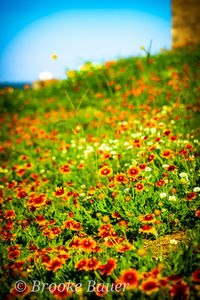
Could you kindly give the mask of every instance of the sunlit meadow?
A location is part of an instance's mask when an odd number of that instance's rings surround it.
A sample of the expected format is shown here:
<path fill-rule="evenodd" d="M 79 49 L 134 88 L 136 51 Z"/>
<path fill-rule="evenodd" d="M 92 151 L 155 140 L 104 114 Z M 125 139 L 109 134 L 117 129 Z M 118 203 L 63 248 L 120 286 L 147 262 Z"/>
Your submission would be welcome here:
<path fill-rule="evenodd" d="M 199 265 L 200 249 L 199 221 L 200 215 L 199 118 L 200 82 L 200 47 L 190 46 L 181 50 L 167 51 L 153 57 L 143 46 L 144 58 L 133 57 L 107 62 L 103 65 L 87 63 L 78 71 L 68 70 L 68 79 L 34 91 L 27 85 L 23 91 L 7 88 L 1 90 L 1 142 L 0 149 L 1 167 L 0 171 L 1 265 L 0 293 L 7 299 L 101 299 L 196 299 L 200 296 L 200 269 Z M 56 60 L 58 55 L 54 54 L 51 59 Z"/>

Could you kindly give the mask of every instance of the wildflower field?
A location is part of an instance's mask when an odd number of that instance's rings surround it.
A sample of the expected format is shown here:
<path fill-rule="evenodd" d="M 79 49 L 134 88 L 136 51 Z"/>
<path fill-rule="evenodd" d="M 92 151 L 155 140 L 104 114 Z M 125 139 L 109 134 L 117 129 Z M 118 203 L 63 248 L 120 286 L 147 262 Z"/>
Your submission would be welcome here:
<path fill-rule="evenodd" d="M 103 65 L 85 64 L 80 71 L 68 71 L 68 79 L 38 90 L 15 90 L 11 88 L 1 89 L 1 107 L 0 182 L 1 255 L 0 288 L 1 299 L 101 299 L 197 299 L 200 295 L 200 221 L 200 160 L 199 156 L 200 134 L 199 112 L 200 94 L 200 49 L 197 45 L 165 53 L 154 56 L 134 57 L 107 62 Z"/>

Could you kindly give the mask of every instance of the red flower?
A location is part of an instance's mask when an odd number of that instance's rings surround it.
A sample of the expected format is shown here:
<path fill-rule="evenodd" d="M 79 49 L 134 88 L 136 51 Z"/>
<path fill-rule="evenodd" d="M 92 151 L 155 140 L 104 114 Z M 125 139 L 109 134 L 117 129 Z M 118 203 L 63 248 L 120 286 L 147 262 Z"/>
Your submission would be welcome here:
<path fill-rule="evenodd" d="M 11 291 L 11 294 L 16 297 L 26 297 L 24 296 L 30 293 L 31 293 L 32 287 L 26 284 L 20 283 L 19 283 L 17 287 L 17 290 L 15 286 Z"/>
<path fill-rule="evenodd" d="M 46 200 L 46 195 L 42 194 L 44 195 L 41 195 L 37 197 L 32 200 L 32 204 L 37 207 L 39 206 L 43 206 L 41 205 L 45 204 Z"/>
<path fill-rule="evenodd" d="M 80 248 L 81 246 L 81 239 L 79 239 L 76 235 L 74 238 L 74 241 L 70 243 L 69 247 L 70 246 L 72 248 Z"/>
<path fill-rule="evenodd" d="M 91 252 L 94 250 L 91 248 L 95 248 L 96 244 L 96 243 L 92 238 L 88 237 L 89 238 L 84 238 L 81 243 L 80 246 L 82 250 L 87 252 Z"/>
<path fill-rule="evenodd" d="M 159 290 L 158 286 L 157 281 L 156 281 L 152 279 L 148 279 L 144 281 L 143 282 L 140 288 L 141 288 L 141 290 L 145 292 L 148 296 L 149 295 L 154 292 L 157 292 Z"/>
<path fill-rule="evenodd" d="M 138 175 L 139 173 L 139 169 L 136 167 L 132 167 L 128 170 L 128 174 L 130 177 L 134 177 Z"/>
<path fill-rule="evenodd" d="M 177 152 L 182 156 L 189 154 L 188 153 L 188 151 L 183 148 L 184 149 L 182 149 L 179 151 Z"/>
<path fill-rule="evenodd" d="M 178 168 L 172 165 L 170 165 L 167 167 L 167 171 L 173 171 Z"/>
<path fill-rule="evenodd" d="M 46 223 L 46 219 L 41 215 L 37 215 L 36 218 L 36 222 L 40 224 L 41 225 Z"/>
<path fill-rule="evenodd" d="M 86 270 L 87 261 L 89 261 L 85 258 L 81 260 L 76 264 L 75 263 L 75 268 L 79 270 Z"/>
<path fill-rule="evenodd" d="M 161 288 L 164 288 L 169 286 L 168 281 L 167 279 L 163 278 L 159 280 L 159 284 Z"/>
<path fill-rule="evenodd" d="M 102 176 L 107 176 L 112 174 L 112 169 L 106 166 L 102 167 L 99 171 L 99 175 Z"/>
<path fill-rule="evenodd" d="M 46 267 L 47 270 L 52 271 L 54 272 L 63 267 L 63 265 L 65 262 L 65 260 L 63 259 L 58 258 L 54 258 L 52 259 L 47 263 L 45 263 Z"/>
<path fill-rule="evenodd" d="M 86 266 L 85 265 L 85 269 L 86 271 L 93 270 L 97 270 L 100 264 L 100 261 L 97 261 L 96 258 L 92 257 L 94 258 L 88 259 Z"/>
<path fill-rule="evenodd" d="M 172 156 L 172 151 L 170 149 L 166 149 L 165 151 L 161 153 L 161 156 L 165 158 L 171 158 Z"/>
<path fill-rule="evenodd" d="M 109 276 L 116 267 L 116 260 L 115 260 L 111 258 L 109 259 L 108 260 L 107 264 L 103 265 L 102 264 L 99 268 L 101 271 L 103 275 Z"/>
<path fill-rule="evenodd" d="M 25 260 L 21 261 L 17 261 L 10 266 L 11 269 L 14 270 L 21 271 L 22 270 L 25 263 Z"/>
<path fill-rule="evenodd" d="M 10 252 L 8 256 L 8 259 L 15 259 L 20 256 L 20 251 L 16 250 L 15 250 L 11 252 Z"/>
<path fill-rule="evenodd" d="M 82 229 L 81 224 L 80 222 L 72 222 L 72 224 L 70 226 L 71 229 L 75 231 L 78 231 Z"/>
<path fill-rule="evenodd" d="M 174 284 L 170 290 L 170 294 L 176 299 L 180 300 L 182 299 L 186 299 L 189 293 L 189 288 L 187 284 L 183 281 L 182 282 L 176 283 Z"/>
<path fill-rule="evenodd" d="M 50 259 L 51 260 L 49 256 L 47 255 L 45 255 L 41 257 L 42 261 L 42 263 L 49 263 Z"/>
<path fill-rule="evenodd" d="M 152 153 L 150 156 L 149 154 L 148 161 L 149 162 L 151 162 L 155 157 L 154 153 L 153 155 Z"/>
<path fill-rule="evenodd" d="M 189 192 L 186 198 L 185 196 L 186 200 L 192 201 L 192 199 L 196 198 L 197 194 L 198 193 L 191 192 L 190 194 Z"/>
<path fill-rule="evenodd" d="M 145 170 L 147 166 L 146 164 L 140 164 L 139 167 L 141 170 Z"/>
<path fill-rule="evenodd" d="M 125 174 L 121 173 L 122 174 L 118 174 L 115 176 L 115 180 L 120 183 L 123 183 L 127 181 Z"/>
<path fill-rule="evenodd" d="M 113 218 L 121 219 L 121 217 L 119 213 L 118 212 L 114 212 L 112 215 Z"/>
<path fill-rule="evenodd" d="M 56 197 L 61 197 L 66 193 L 65 189 L 61 187 L 62 188 L 56 188 L 56 192 L 55 190 L 54 194 Z"/>
<path fill-rule="evenodd" d="M 118 251 L 122 253 L 127 251 L 133 249 L 133 246 L 128 244 L 126 245 L 118 246 L 117 248 L 117 252 Z"/>
<path fill-rule="evenodd" d="M 196 282 L 200 282 L 200 269 L 198 270 L 196 270 L 196 271 L 192 273 L 192 280 Z"/>
<path fill-rule="evenodd" d="M 172 141 L 176 141 L 177 139 L 177 137 L 173 136 L 171 136 L 170 139 Z"/>
<path fill-rule="evenodd" d="M 144 222 L 152 223 L 156 221 L 154 217 L 154 215 L 148 214 L 148 215 L 141 217 L 141 221 Z"/>
<path fill-rule="evenodd" d="M 124 283 L 129 284 L 127 288 L 132 288 L 130 289 L 137 287 L 138 283 L 139 283 L 139 279 L 140 277 L 138 271 L 134 269 L 130 268 L 131 269 L 125 270 L 123 271 L 119 279 L 120 281 L 120 282 Z"/>
<path fill-rule="evenodd" d="M 196 212 L 195 216 L 200 218 L 200 210 L 196 211 Z"/>
<path fill-rule="evenodd" d="M 165 184 L 165 183 L 164 179 L 159 180 L 156 184 L 156 187 L 159 187 Z"/>
<path fill-rule="evenodd" d="M 95 290 L 94 290 L 97 296 L 102 297 L 106 294 L 107 294 L 108 291 L 106 286 L 102 283 L 98 284 L 95 288 Z"/>
<path fill-rule="evenodd" d="M 52 227 L 50 230 L 51 233 L 55 235 L 57 235 L 61 233 L 61 230 L 57 227 Z"/>
<path fill-rule="evenodd" d="M 108 225 L 102 225 L 99 229 L 99 234 L 98 234 L 99 236 L 104 238 L 109 236 L 113 236 L 115 232 L 114 233 L 114 229 L 113 229 L 111 224 L 106 224 Z"/>
<path fill-rule="evenodd" d="M 76 167 L 79 169 L 84 168 L 84 164 L 82 163 L 81 163 Z"/>
<path fill-rule="evenodd" d="M 17 198 L 21 199 L 25 198 L 28 194 L 24 191 L 23 190 L 21 191 L 17 194 Z"/>
<path fill-rule="evenodd" d="M 193 147 L 191 144 L 187 144 L 186 147 L 189 151 L 190 150 L 194 148 Z"/>
<path fill-rule="evenodd" d="M 18 177 L 19 176 L 23 176 L 25 174 L 26 170 L 27 169 L 19 169 L 17 172 Z"/>
<path fill-rule="evenodd" d="M 167 130 L 162 134 L 165 136 L 166 136 L 170 135 L 171 131 L 172 130 Z"/>
<path fill-rule="evenodd" d="M 142 191 L 144 189 L 144 185 L 142 183 L 138 183 L 136 186 L 136 188 L 138 191 Z"/>
<path fill-rule="evenodd" d="M 73 221 L 71 220 L 67 220 L 68 221 L 65 221 L 64 225 L 68 230 L 71 226 L 72 223 L 73 225 Z"/>
<path fill-rule="evenodd" d="M 68 164 L 66 165 L 65 165 L 62 167 L 60 169 L 62 173 L 71 173 L 71 169 L 70 171 L 69 166 Z"/>
<path fill-rule="evenodd" d="M 72 293 L 69 289 L 68 291 L 67 285 L 69 284 L 59 284 L 61 285 L 57 285 L 55 290 L 53 292 L 53 297 L 59 299 L 65 299 L 69 297 L 69 295 L 70 297 Z"/>
<path fill-rule="evenodd" d="M 20 248 L 17 244 L 16 245 L 8 247 L 8 251 L 11 252 L 17 250 L 21 249 Z"/>
<path fill-rule="evenodd" d="M 139 233 L 144 232 L 142 233 L 147 233 L 148 234 L 149 233 L 156 234 L 156 230 L 155 227 L 153 227 L 149 225 L 146 224 L 144 225 L 139 229 Z"/>
<path fill-rule="evenodd" d="M 14 219 L 15 217 L 15 212 L 12 210 L 6 210 L 6 213 L 4 217 L 7 219 Z"/>

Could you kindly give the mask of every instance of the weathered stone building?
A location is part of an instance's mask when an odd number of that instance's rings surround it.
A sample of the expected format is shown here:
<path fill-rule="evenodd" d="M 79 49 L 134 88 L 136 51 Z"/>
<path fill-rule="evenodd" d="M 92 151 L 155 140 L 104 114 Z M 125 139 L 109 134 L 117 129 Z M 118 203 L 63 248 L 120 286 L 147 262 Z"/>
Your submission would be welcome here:
<path fill-rule="evenodd" d="M 172 48 L 183 46 L 189 43 L 200 43 L 200 0 L 171 0 L 172 18 Z"/>

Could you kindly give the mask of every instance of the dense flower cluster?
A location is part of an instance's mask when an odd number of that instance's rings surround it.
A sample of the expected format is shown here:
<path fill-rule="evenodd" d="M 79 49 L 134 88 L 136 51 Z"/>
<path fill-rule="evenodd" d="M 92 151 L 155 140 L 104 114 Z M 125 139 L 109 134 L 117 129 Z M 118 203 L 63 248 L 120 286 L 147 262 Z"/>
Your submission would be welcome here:
<path fill-rule="evenodd" d="M 54 290 L 51 296 L 60 299 L 71 297 L 75 299 L 86 299 L 91 296 L 87 291 L 88 282 L 93 280 L 97 283 L 93 291 L 99 298 L 114 293 L 120 299 L 142 299 L 159 295 L 163 299 L 185 299 L 198 297 L 200 293 L 200 272 L 198 264 L 200 249 L 197 236 L 200 214 L 199 130 L 196 126 L 199 109 L 200 90 L 198 83 L 200 76 L 195 49 L 189 49 L 190 53 L 186 49 L 177 54 L 162 55 L 149 60 L 132 58 L 124 60 L 106 62 L 104 66 L 95 68 L 88 64 L 81 72 L 68 71 L 67 90 L 67 98 L 71 101 L 73 108 L 63 104 L 60 90 L 65 90 L 61 83 L 57 83 L 59 88 L 55 91 L 51 87 L 36 94 L 32 90 L 19 91 L 2 90 L 1 93 L 8 102 L 12 99 L 12 104 L 0 119 L 2 135 L 0 150 L 1 165 L 0 172 L 0 205 L 2 266 L 1 271 L 2 292 L 10 299 L 19 295 L 24 297 L 31 292 L 31 283 L 36 279 L 52 282 L 66 282 L 69 278 L 73 286 L 82 282 L 82 287 L 79 292 Z M 163 236 L 187 231 L 188 236 L 182 242 L 173 238 L 166 243 L 167 257 L 163 253 L 163 246 L 160 242 Z M 28 283 L 26 289 L 20 294 L 14 287 L 14 283 L 21 278 Z M 21 101 L 16 111 L 12 112 L 12 106 L 17 100 Z M 151 243 L 159 238 L 155 252 L 151 247 Z M 34 295 L 43 300 L 43 294 L 39 292 Z"/>

